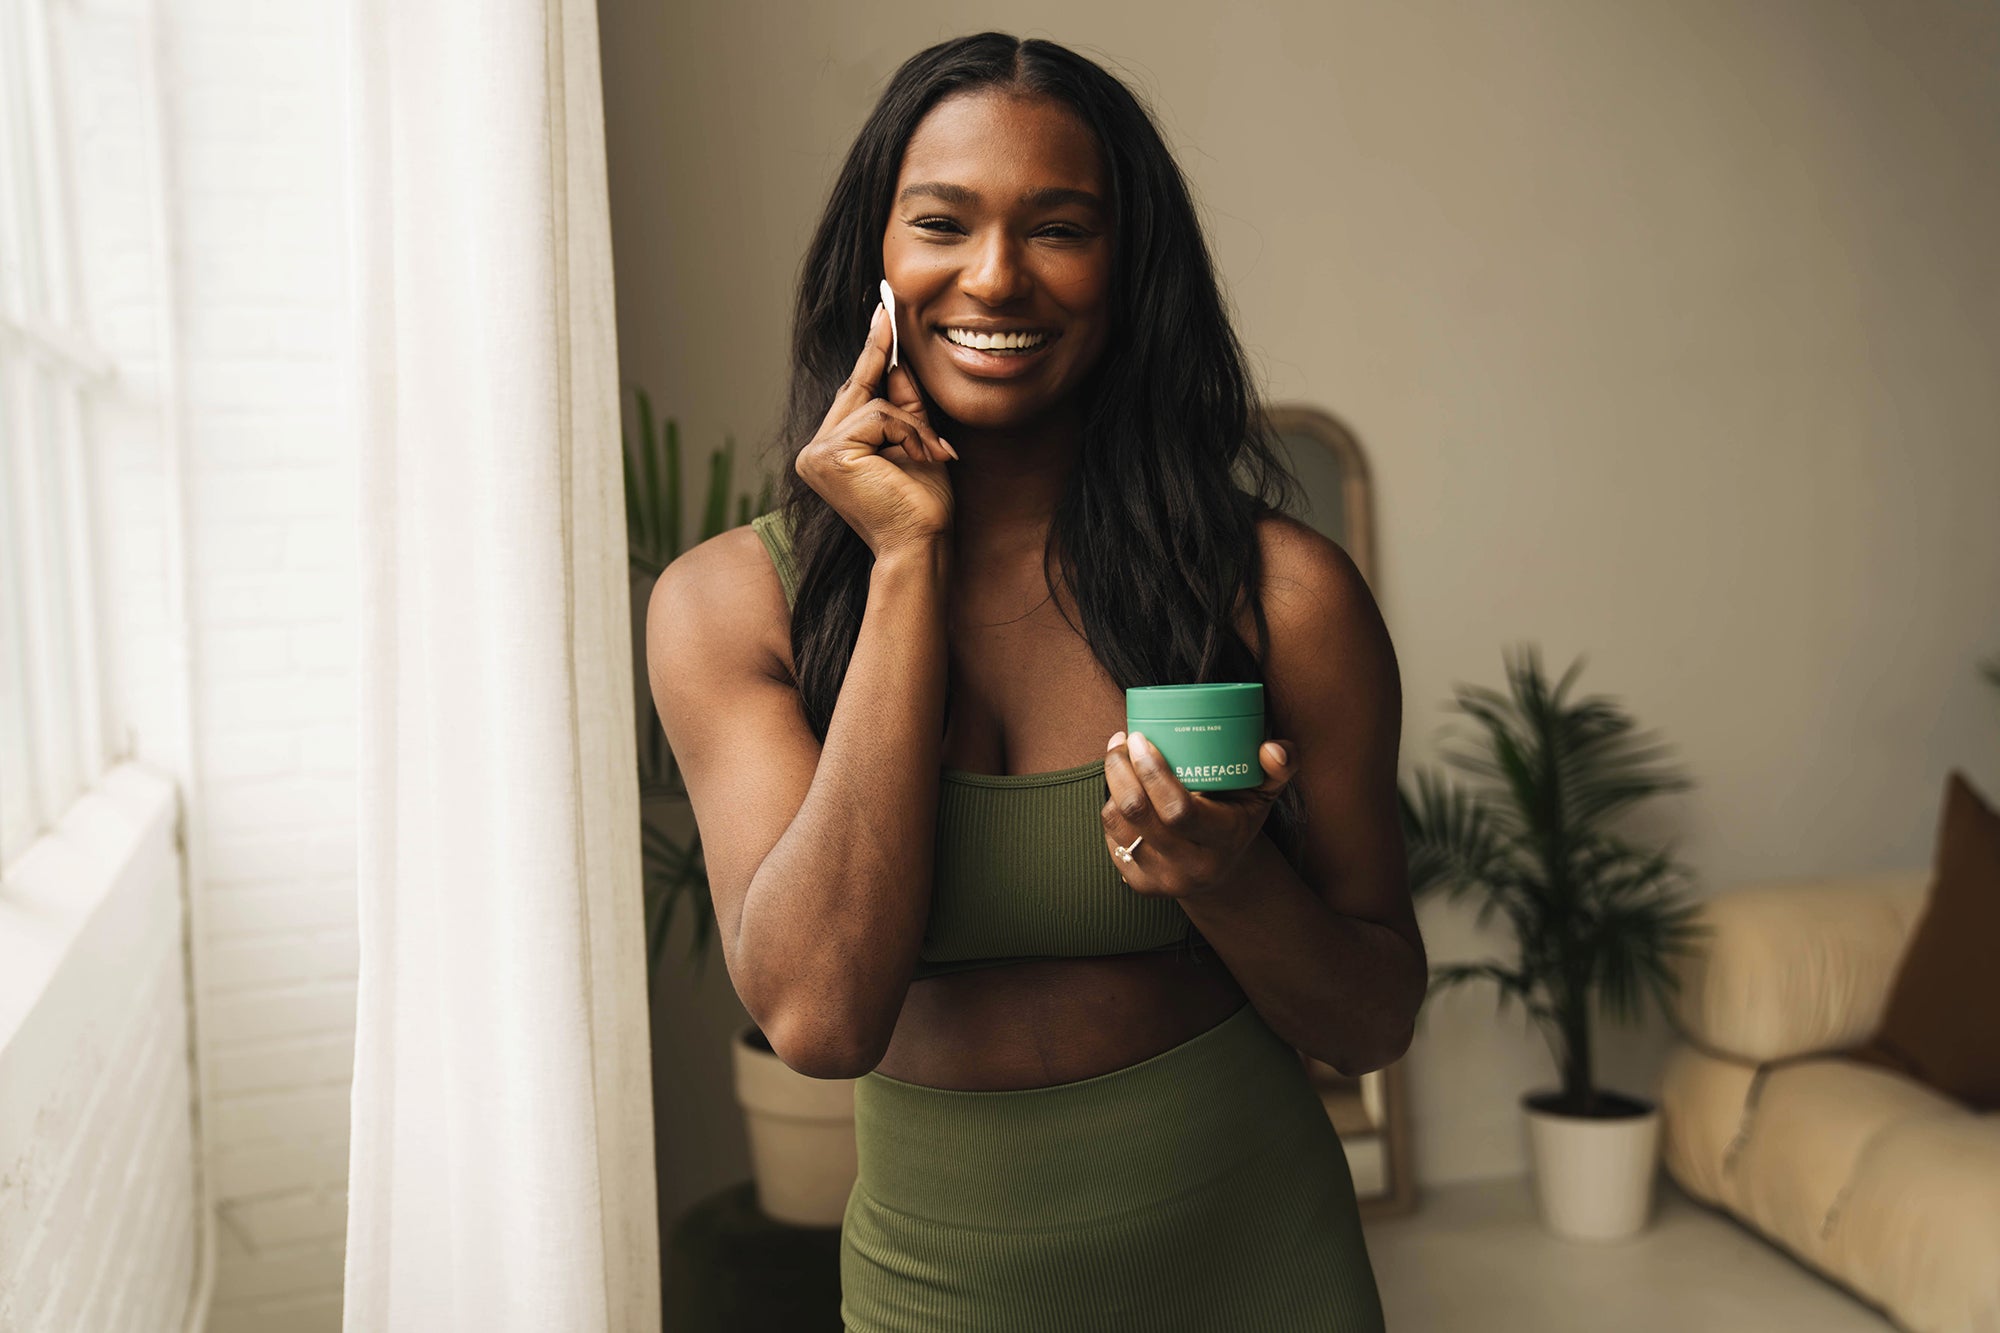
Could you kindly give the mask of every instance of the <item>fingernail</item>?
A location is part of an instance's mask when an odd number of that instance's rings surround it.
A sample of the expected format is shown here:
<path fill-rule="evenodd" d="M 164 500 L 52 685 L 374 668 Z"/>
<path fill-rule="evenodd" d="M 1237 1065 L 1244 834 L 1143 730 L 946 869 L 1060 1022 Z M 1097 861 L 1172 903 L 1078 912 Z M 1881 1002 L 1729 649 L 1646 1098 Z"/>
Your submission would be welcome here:
<path fill-rule="evenodd" d="M 871 321 L 870 326 L 871 332 L 880 326 L 880 323 L 884 313 L 884 307 L 879 301 L 871 317 Z"/>
<path fill-rule="evenodd" d="M 940 435 L 940 442 L 953 459 L 959 459 L 959 453 L 948 443 L 950 442 Z"/>
<path fill-rule="evenodd" d="M 1280 743 L 1273 742 L 1272 747 L 1276 753 L 1278 762 L 1281 764 L 1288 762 L 1289 757 L 1289 753 L 1286 747 Z"/>
<path fill-rule="evenodd" d="M 1116 749 L 1123 741 L 1126 735 L 1126 731 L 1120 730 L 1112 735 L 1107 744 L 1107 752 Z"/>
<path fill-rule="evenodd" d="M 1129 736 L 1128 745 L 1137 752 L 1143 752 L 1150 748 L 1150 742 L 1140 732 L 1134 731 Z"/>

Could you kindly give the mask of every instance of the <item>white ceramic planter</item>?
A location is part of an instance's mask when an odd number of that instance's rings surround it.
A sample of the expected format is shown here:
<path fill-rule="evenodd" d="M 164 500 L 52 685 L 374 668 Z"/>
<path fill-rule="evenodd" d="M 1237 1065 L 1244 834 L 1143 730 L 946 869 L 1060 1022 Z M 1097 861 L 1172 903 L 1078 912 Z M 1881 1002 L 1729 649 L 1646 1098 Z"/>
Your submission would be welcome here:
<path fill-rule="evenodd" d="M 745 1114 L 758 1206 L 771 1219 L 799 1226 L 840 1226 L 858 1169 L 854 1122 L 853 1079 L 814 1079 L 793 1070 L 771 1051 L 753 1023 L 739 1028 L 732 1043 L 735 1091 Z"/>
<path fill-rule="evenodd" d="M 1649 1218 L 1658 1164 L 1660 1116 L 1657 1104 L 1616 1094 L 1604 1094 L 1643 1113 L 1601 1118 L 1559 1114 L 1537 1108 L 1532 1102 L 1549 1094 L 1532 1094 L 1523 1098 L 1536 1202 L 1544 1228 L 1566 1239 L 1597 1242 L 1622 1240 L 1644 1229 Z"/>

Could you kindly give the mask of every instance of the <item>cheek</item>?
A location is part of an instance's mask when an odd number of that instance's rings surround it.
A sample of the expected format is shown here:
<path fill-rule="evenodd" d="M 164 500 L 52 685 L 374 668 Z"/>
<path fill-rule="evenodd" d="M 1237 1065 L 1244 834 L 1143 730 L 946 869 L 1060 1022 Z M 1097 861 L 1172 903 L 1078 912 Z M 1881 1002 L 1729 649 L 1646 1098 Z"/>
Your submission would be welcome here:
<path fill-rule="evenodd" d="M 1077 314 L 1083 314 L 1104 308 L 1108 302 L 1111 284 L 1109 271 L 1094 263 L 1066 265 L 1045 273 L 1042 280 L 1044 285 L 1064 309 Z"/>
<path fill-rule="evenodd" d="M 1088 326 L 1088 336 L 1078 339 L 1079 344 L 1097 345 L 1106 339 L 1112 320 L 1109 284 L 1102 276 L 1093 273 L 1059 287 L 1052 285 L 1051 289 L 1071 320 Z"/>
<path fill-rule="evenodd" d="M 1107 317 L 1100 316 L 1093 319 L 1087 333 L 1075 339 L 1069 353 L 1070 364 L 1074 367 L 1089 367 L 1101 360 L 1110 341 L 1110 334 Z"/>

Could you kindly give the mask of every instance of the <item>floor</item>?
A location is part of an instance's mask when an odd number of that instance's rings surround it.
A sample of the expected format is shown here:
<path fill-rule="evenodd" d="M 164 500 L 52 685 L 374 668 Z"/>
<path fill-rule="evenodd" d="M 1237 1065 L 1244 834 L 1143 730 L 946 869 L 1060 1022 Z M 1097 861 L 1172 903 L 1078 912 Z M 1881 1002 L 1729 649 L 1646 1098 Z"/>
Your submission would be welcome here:
<path fill-rule="evenodd" d="M 1594 1244 L 1565 1241 L 1541 1229 L 1526 1175 L 1424 1190 L 1415 1213 L 1368 1224 L 1367 1241 L 1391 1333 L 1606 1333 L 1895 1333 L 1894 1322 L 1725 1214 L 1689 1197 L 1662 1171 L 1648 1229 L 1626 1242 Z"/>

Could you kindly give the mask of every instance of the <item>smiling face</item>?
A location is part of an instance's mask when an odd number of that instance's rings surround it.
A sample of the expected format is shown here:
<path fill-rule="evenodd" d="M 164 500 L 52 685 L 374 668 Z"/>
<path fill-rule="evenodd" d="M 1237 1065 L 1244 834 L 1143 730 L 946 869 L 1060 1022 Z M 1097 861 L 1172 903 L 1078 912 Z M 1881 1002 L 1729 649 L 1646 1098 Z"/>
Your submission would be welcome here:
<path fill-rule="evenodd" d="M 883 243 L 884 272 L 897 297 L 902 358 L 910 363 L 929 397 L 954 423 L 999 429 L 1031 423 L 1071 401 L 1107 344 L 1113 247 L 1111 204 L 1094 135 L 1064 105 L 1048 100 L 983 89 L 949 96 L 931 108 L 906 145 Z M 979 350 L 954 344 L 945 330 L 1032 330 L 1045 335 L 1040 346 L 1027 351 Z"/>

